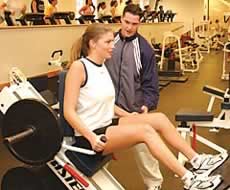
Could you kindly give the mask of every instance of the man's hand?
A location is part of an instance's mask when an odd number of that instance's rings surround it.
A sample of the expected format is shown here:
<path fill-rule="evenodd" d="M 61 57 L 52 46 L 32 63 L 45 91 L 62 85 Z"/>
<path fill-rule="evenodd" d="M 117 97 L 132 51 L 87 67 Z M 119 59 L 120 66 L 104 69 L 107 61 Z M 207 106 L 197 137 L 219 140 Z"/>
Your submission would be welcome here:
<path fill-rule="evenodd" d="M 148 113 L 148 107 L 144 105 L 141 107 L 141 113 Z"/>

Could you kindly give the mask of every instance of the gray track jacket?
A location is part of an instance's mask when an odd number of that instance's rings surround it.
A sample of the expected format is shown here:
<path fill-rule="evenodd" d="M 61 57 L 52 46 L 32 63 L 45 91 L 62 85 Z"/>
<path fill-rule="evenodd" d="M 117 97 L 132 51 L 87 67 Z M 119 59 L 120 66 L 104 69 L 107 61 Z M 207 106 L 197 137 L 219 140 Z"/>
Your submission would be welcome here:
<path fill-rule="evenodd" d="M 149 110 L 156 109 L 159 98 L 158 81 L 158 77 L 156 64 L 154 52 L 148 42 L 140 35 L 138 33 L 131 37 L 125 38 L 121 36 L 120 32 L 115 34 L 115 49 L 114 47 L 112 58 L 106 61 L 106 65 L 109 72 L 113 81 L 116 93 L 116 105 L 130 112 L 134 111 L 139 112 L 142 105 L 148 106 Z"/>

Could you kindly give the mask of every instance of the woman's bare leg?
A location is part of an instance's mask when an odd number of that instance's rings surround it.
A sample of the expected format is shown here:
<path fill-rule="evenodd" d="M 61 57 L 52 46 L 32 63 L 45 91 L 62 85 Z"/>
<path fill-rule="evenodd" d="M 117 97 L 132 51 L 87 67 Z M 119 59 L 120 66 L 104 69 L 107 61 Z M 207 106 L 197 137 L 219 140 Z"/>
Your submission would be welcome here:
<path fill-rule="evenodd" d="M 104 150 L 104 154 L 107 154 L 116 151 L 128 148 L 138 143 L 145 143 L 149 149 L 152 155 L 164 164 L 171 170 L 178 175 L 182 177 L 186 172 L 187 170 L 181 165 L 173 154 L 164 143 L 160 137 L 157 133 L 150 125 L 146 124 L 131 124 L 127 125 L 122 125 L 109 127 L 106 132 L 106 136 L 108 140 L 106 144 L 106 146 Z"/>
<path fill-rule="evenodd" d="M 181 152 L 190 160 L 197 154 L 179 134 L 174 126 L 170 121 L 164 114 L 160 113 L 149 113 L 147 114 L 139 114 L 127 117 L 123 117 L 120 119 L 120 123 L 123 124 L 128 124 L 132 123 L 133 124 L 139 122 L 144 122 L 149 124 L 158 132 L 164 137 L 166 141 L 176 149 Z"/>

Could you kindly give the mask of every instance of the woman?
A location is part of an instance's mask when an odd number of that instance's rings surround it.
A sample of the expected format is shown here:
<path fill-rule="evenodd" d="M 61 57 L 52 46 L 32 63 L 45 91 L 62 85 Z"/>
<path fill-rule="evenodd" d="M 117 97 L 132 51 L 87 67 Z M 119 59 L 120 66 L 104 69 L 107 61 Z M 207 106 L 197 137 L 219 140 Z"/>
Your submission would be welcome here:
<path fill-rule="evenodd" d="M 48 0 L 48 4 L 49 3 L 47 7 L 45 9 L 45 14 L 44 12 L 47 24 L 51 24 L 53 23 L 46 18 L 48 18 L 52 17 L 53 14 L 58 11 L 57 8 L 58 0 Z M 55 23 L 57 24 L 61 24 L 60 20 L 59 19 L 55 19 Z"/>
<path fill-rule="evenodd" d="M 99 3 L 97 8 L 98 12 L 98 17 L 100 20 L 103 16 L 107 16 L 106 11 L 106 4 L 103 0 L 103 2 Z"/>
<path fill-rule="evenodd" d="M 116 9 L 118 5 L 118 4 L 117 0 L 112 0 L 110 4 L 111 9 L 110 9 L 112 17 L 115 17 Z"/>
<path fill-rule="evenodd" d="M 95 6 L 93 4 L 92 0 L 86 0 L 85 5 L 79 10 L 79 14 L 82 16 L 87 15 L 93 15 L 95 10 Z"/>
<path fill-rule="evenodd" d="M 172 124 L 164 114 L 160 113 L 151 113 L 145 114 L 129 113 L 115 105 L 115 93 L 112 82 L 104 63 L 105 59 L 109 59 L 112 54 L 112 50 L 114 46 L 114 36 L 112 31 L 103 25 L 97 24 L 91 24 L 86 30 L 81 39 L 73 45 L 71 53 L 71 61 L 73 61 L 68 72 L 66 80 L 66 85 L 64 99 L 64 115 L 66 119 L 75 131 L 76 138 L 84 141 L 82 144 L 88 144 L 86 148 L 90 148 L 105 155 L 120 150 L 125 149 L 139 143 L 145 143 L 154 157 L 158 159 L 181 178 L 184 183 L 184 188 L 193 190 L 204 189 L 213 190 L 221 183 L 221 175 L 216 175 L 211 177 L 207 177 L 212 171 L 223 163 L 228 157 L 227 153 L 214 156 L 208 155 L 200 155 L 193 150 L 180 136 Z M 196 172 L 203 175 L 195 174 L 183 167 L 176 158 L 165 145 L 160 136 L 161 136 L 171 145 L 179 151 L 186 155 Z M 120 119 L 112 124 L 112 119 L 115 113 Z M 102 135 L 106 136 L 108 142 L 103 142 L 99 139 Z M 80 55 L 84 57 L 80 59 L 76 60 Z"/>
<path fill-rule="evenodd" d="M 32 0 L 31 5 L 31 12 L 34 13 L 44 13 L 45 6 L 44 5 L 44 1 L 42 0 Z"/>
<path fill-rule="evenodd" d="M 53 13 L 57 12 L 57 8 L 58 0 L 48 0 L 49 4 L 48 5 L 45 9 L 45 16 L 48 17 L 52 16 Z"/>

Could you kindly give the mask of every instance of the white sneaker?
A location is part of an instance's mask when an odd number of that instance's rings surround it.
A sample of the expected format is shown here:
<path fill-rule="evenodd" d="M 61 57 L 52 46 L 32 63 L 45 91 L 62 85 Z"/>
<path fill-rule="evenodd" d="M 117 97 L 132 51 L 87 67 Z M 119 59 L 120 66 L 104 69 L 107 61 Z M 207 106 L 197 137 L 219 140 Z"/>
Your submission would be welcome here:
<path fill-rule="evenodd" d="M 184 189 L 189 190 L 214 190 L 220 185 L 222 181 L 222 177 L 220 175 L 208 176 L 195 176 L 195 174 L 193 179 L 192 179 L 190 184 L 188 186 L 188 184 L 184 186 Z"/>
<path fill-rule="evenodd" d="M 191 171 L 197 175 L 209 175 L 216 169 L 220 166 L 227 160 L 228 156 L 229 156 L 227 152 L 225 152 L 215 155 L 204 154 L 200 155 L 193 161 L 195 163 L 191 163 L 193 166 L 193 170 Z"/>
<path fill-rule="evenodd" d="M 148 190 L 161 190 L 161 186 L 156 186 L 148 188 Z"/>

